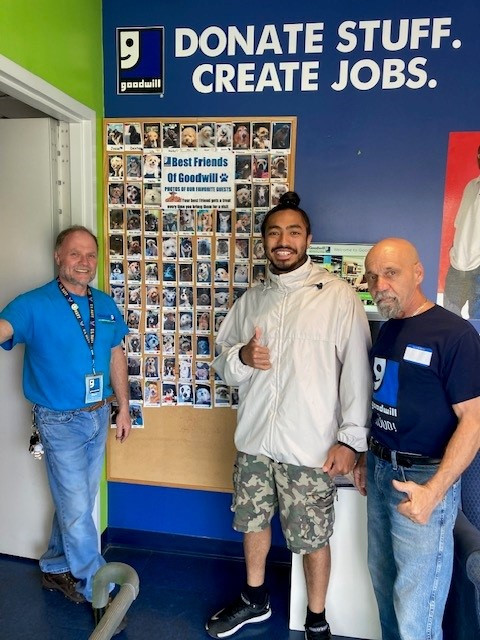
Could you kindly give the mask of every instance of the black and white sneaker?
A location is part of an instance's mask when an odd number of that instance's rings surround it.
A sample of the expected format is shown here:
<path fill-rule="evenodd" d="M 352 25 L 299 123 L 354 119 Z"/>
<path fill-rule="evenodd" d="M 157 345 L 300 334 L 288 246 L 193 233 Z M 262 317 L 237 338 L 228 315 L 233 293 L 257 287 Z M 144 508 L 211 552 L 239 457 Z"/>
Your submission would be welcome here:
<path fill-rule="evenodd" d="M 211 638 L 226 638 L 231 636 L 241 629 L 245 624 L 258 623 L 268 619 L 271 615 L 271 610 L 268 594 L 264 603 L 260 605 L 251 603 L 245 595 L 241 593 L 240 597 L 230 605 L 213 615 L 206 624 L 206 630 Z"/>
<path fill-rule="evenodd" d="M 332 637 L 328 623 L 325 622 L 323 625 L 309 626 L 310 627 L 305 626 L 305 640 L 331 640 Z"/>

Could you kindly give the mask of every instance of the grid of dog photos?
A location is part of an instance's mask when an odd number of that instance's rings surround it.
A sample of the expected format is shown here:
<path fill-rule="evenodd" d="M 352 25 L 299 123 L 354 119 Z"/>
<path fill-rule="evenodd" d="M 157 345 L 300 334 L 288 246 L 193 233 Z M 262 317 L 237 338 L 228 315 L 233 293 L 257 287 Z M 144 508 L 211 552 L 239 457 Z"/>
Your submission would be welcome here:
<path fill-rule="evenodd" d="M 216 334 L 231 305 L 250 287 L 264 283 L 266 263 L 261 236 L 261 224 L 267 212 L 289 188 L 291 180 L 292 119 L 277 121 L 265 118 L 250 121 L 167 122 L 140 120 L 131 121 L 104 120 L 106 192 L 105 196 L 108 281 L 111 295 L 124 315 L 130 332 L 125 341 L 130 389 L 130 408 L 133 427 L 144 427 L 143 407 L 176 407 L 187 406 L 199 409 L 237 406 L 237 390 L 224 384 L 211 369 Z M 162 209 L 162 151 L 176 151 L 184 156 L 209 149 L 231 150 L 235 168 L 233 190 L 235 207 L 227 210 L 208 208 L 171 208 L 165 201 Z M 112 422 L 114 426 L 116 407 L 112 407 Z"/>

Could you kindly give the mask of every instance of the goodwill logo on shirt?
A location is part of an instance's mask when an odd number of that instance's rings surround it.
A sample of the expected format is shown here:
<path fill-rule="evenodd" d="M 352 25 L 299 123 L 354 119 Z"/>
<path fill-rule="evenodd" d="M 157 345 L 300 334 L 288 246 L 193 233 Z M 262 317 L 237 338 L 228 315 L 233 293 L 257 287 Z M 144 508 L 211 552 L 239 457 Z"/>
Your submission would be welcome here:
<path fill-rule="evenodd" d="M 380 413 L 395 418 L 397 417 L 398 392 L 398 376 L 399 364 L 400 363 L 375 356 L 373 364 L 373 391 L 372 408 L 375 414 L 375 423 L 379 428 L 390 431 L 397 431 L 395 423 L 378 415 Z"/>

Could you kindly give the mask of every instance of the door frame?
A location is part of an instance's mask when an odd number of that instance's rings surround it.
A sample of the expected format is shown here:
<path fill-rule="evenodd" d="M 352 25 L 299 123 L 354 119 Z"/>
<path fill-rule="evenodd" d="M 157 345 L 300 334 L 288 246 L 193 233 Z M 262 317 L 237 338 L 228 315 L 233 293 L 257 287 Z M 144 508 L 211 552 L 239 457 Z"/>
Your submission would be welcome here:
<path fill-rule="evenodd" d="M 0 90 L 20 101 L 52 117 L 69 125 L 70 137 L 71 191 L 71 222 L 89 227 L 95 234 L 97 229 L 96 122 L 96 112 L 4 56 L 0 54 Z"/>

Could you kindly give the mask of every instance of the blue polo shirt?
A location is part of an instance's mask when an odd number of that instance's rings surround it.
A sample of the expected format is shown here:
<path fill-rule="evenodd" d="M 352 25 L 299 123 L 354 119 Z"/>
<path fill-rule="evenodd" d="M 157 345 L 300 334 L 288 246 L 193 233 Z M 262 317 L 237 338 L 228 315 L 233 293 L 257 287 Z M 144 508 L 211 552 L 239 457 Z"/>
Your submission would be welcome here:
<path fill-rule="evenodd" d="M 30 402 L 55 410 L 70 410 L 85 407 L 85 376 L 92 373 L 92 357 L 77 319 L 58 287 L 57 281 L 53 280 L 42 287 L 20 295 L 7 305 L 0 315 L 12 325 L 14 332 L 13 338 L 0 345 L 7 350 L 19 343 L 25 343 L 23 375 L 23 388 L 25 396 Z M 94 348 L 96 373 L 103 373 L 103 399 L 113 393 L 110 381 L 110 367 L 111 349 L 120 345 L 128 329 L 116 305 L 108 295 L 92 287 L 96 325 Z M 78 306 L 88 332 L 89 322 L 88 296 L 71 295 Z"/>

